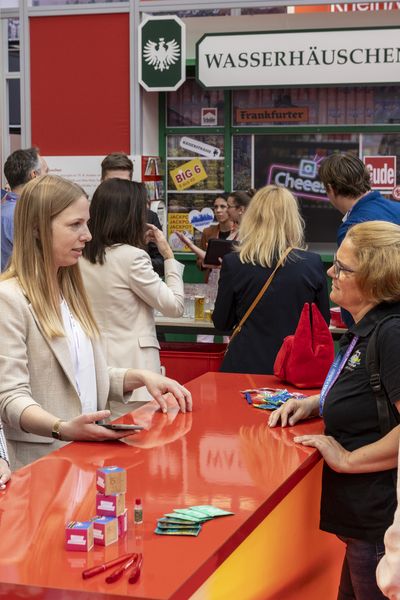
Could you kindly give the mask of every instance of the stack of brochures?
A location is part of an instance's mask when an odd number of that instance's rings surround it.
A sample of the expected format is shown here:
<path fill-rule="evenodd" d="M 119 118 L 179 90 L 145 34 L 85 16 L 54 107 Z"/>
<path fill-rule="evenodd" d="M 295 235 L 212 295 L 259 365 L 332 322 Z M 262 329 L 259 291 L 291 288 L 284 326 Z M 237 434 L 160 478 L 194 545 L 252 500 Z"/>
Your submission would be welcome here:
<path fill-rule="evenodd" d="M 161 535 L 173 535 L 196 536 L 200 533 L 202 524 L 205 522 L 218 517 L 233 515 L 234 513 L 209 505 L 202 505 L 179 509 L 175 509 L 170 513 L 166 513 L 163 517 L 158 520 L 155 533 Z"/>

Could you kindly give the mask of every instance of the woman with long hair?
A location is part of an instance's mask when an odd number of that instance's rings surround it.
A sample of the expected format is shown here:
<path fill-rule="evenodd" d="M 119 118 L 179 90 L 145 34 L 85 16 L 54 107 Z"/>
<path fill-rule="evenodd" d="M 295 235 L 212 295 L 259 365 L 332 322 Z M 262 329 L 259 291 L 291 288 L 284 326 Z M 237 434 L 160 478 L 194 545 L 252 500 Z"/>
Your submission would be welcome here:
<path fill-rule="evenodd" d="M 9 269 L 0 277 L 0 338 L 3 342 L 0 357 L 0 416 L 3 423 L 8 444 L 11 467 L 16 468 L 43 456 L 66 441 L 76 440 L 87 441 L 115 440 L 128 434 L 104 429 L 95 422 L 109 417 L 108 402 L 112 400 L 127 402 L 133 389 L 145 385 L 164 411 L 167 407 L 163 393 L 172 392 L 182 411 L 191 408 L 191 394 L 176 382 L 146 370 L 107 367 L 97 326 L 85 292 L 78 263 L 85 245 L 92 238 L 88 228 L 89 204 L 86 194 L 79 186 L 56 176 L 45 175 L 36 178 L 26 185 L 16 205 L 14 229 L 14 246 Z"/>
<path fill-rule="evenodd" d="M 85 246 L 81 266 L 84 283 L 105 345 L 107 361 L 110 366 L 121 367 L 126 364 L 160 373 L 159 343 L 157 339 L 154 314 L 154 309 L 169 317 L 180 317 L 184 312 L 184 296 L 182 275 L 183 266 L 174 259 L 173 252 L 163 234 L 157 227 L 146 223 L 147 207 L 147 197 L 145 184 L 112 177 L 101 183 L 94 193 L 90 206 L 90 227 L 92 238 Z M 164 260 L 165 282 L 155 272 L 146 249 L 149 241 L 155 242 Z M 125 406 L 113 400 L 110 405 L 114 417 L 133 409 L 131 403 Z M 134 390 L 131 401 L 148 401 L 149 395 L 145 387 Z"/>
<path fill-rule="evenodd" d="M 320 256 L 304 249 L 304 224 L 295 198 L 287 189 L 273 185 L 268 185 L 257 192 L 249 204 L 240 224 L 238 236 L 239 240 L 237 250 L 225 256 L 222 265 L 217 298 L 213 314 L 213 321 L 217 329 L 230 332 L 238 324 L 285 253 L 291 248 L 269 287 L 229 346 L 220 370 L 228 372 L 257 373 L 270 374 L 278 351 L 285 337 L 294 333 L 305 302 L 315 302 L 328 324 L 330 316 L 326 277 Z"/>

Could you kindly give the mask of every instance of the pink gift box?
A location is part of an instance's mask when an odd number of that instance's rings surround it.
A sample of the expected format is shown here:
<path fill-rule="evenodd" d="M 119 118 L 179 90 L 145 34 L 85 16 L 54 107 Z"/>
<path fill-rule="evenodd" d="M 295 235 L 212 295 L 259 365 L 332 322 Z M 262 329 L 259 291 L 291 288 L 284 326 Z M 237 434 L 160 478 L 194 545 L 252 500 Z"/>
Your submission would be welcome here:
<path fill-rule="evenodd" d="M 65 534 L 65 547 L 67 550 L 88 552 L 87 551 L 91 550 L 94 544 L 93 531 L 93 525 L 91 521 L 79 522 L 72 521 L 67 524 Z"/>
<path fill-rule="evenodd" d="M 125 509 L 125 494 L 107 494 L 96 493 L 96 514 L 102 516 L 110 516 L 117 517 L 120 515 L 122 515 Z"/>

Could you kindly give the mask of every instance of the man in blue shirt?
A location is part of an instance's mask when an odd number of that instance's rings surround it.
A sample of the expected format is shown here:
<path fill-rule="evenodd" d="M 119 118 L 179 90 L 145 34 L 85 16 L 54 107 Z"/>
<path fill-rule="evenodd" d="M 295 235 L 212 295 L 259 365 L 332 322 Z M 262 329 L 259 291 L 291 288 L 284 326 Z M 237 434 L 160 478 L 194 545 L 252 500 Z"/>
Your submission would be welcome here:
<path fill-rule="evenodd" d="M 323 161 L 319 170 L 319 177 L 324 185 L 328 198 L 334 207 L 338 209 L 344 216 L 337 234 L 337 245 L 340 246 L 349 228 L 357 223 L 374 220 L 391 222 L 400 225 L 400 203 L 386 198 L 377 191 L 371 191 L 370 176 L 368 169 L 358 157 L 348 154 L 332 154 Z"/>
<path fill-rule="evenodd" d="M 7 159 L 4 166 L 4 173 L 10 187 L 10 191 L 5 194 L 1 201 L 1 271 L 5 271 L 12 253 L 13 243 L 14 221 L 14 214 L 16 203 L 22 192 L 23 187 L 32 179 L 49 171 L 45 160 L 41 157 L 37 148 L 15 150 Z"/>
<path fill-rule="evenodd" d="M 377 191 L 371 191 L 370 173 L 362 161 L 356 156 L 349 154 L 340 154 L 336 153 L 327 157 L 322 163 L 319 170 L 319 177 L 325 187 L 328 198 L 334 207 L 338 209 L 344 216 L 337 233 L 337 246 L 340 246 L 349 228 L 358 223 L 375 220 L 391 222 L 400 226 L 400 203 L 386 198 Z M 354 322 L 350 314 L 345 309 L 341 310 L 342 319 L 349 328 Z"/>

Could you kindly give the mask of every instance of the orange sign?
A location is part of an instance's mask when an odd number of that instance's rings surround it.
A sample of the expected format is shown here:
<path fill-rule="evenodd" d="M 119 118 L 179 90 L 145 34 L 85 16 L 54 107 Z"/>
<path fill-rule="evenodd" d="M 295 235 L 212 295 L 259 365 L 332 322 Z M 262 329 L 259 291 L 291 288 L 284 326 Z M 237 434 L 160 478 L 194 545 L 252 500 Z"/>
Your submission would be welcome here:
<path fill-rule="evenodd" d="M 244 108 L 236 109 L 236 119 L 237 123 L 256 123 L 265 122 L 269 123 L 282 122 L 290 123 L 307 122 L 309 117 L 308 107 L 278 107 L 274 108 L 268 107 L 266 108 L 252 108 L 246 109 Z"/>

